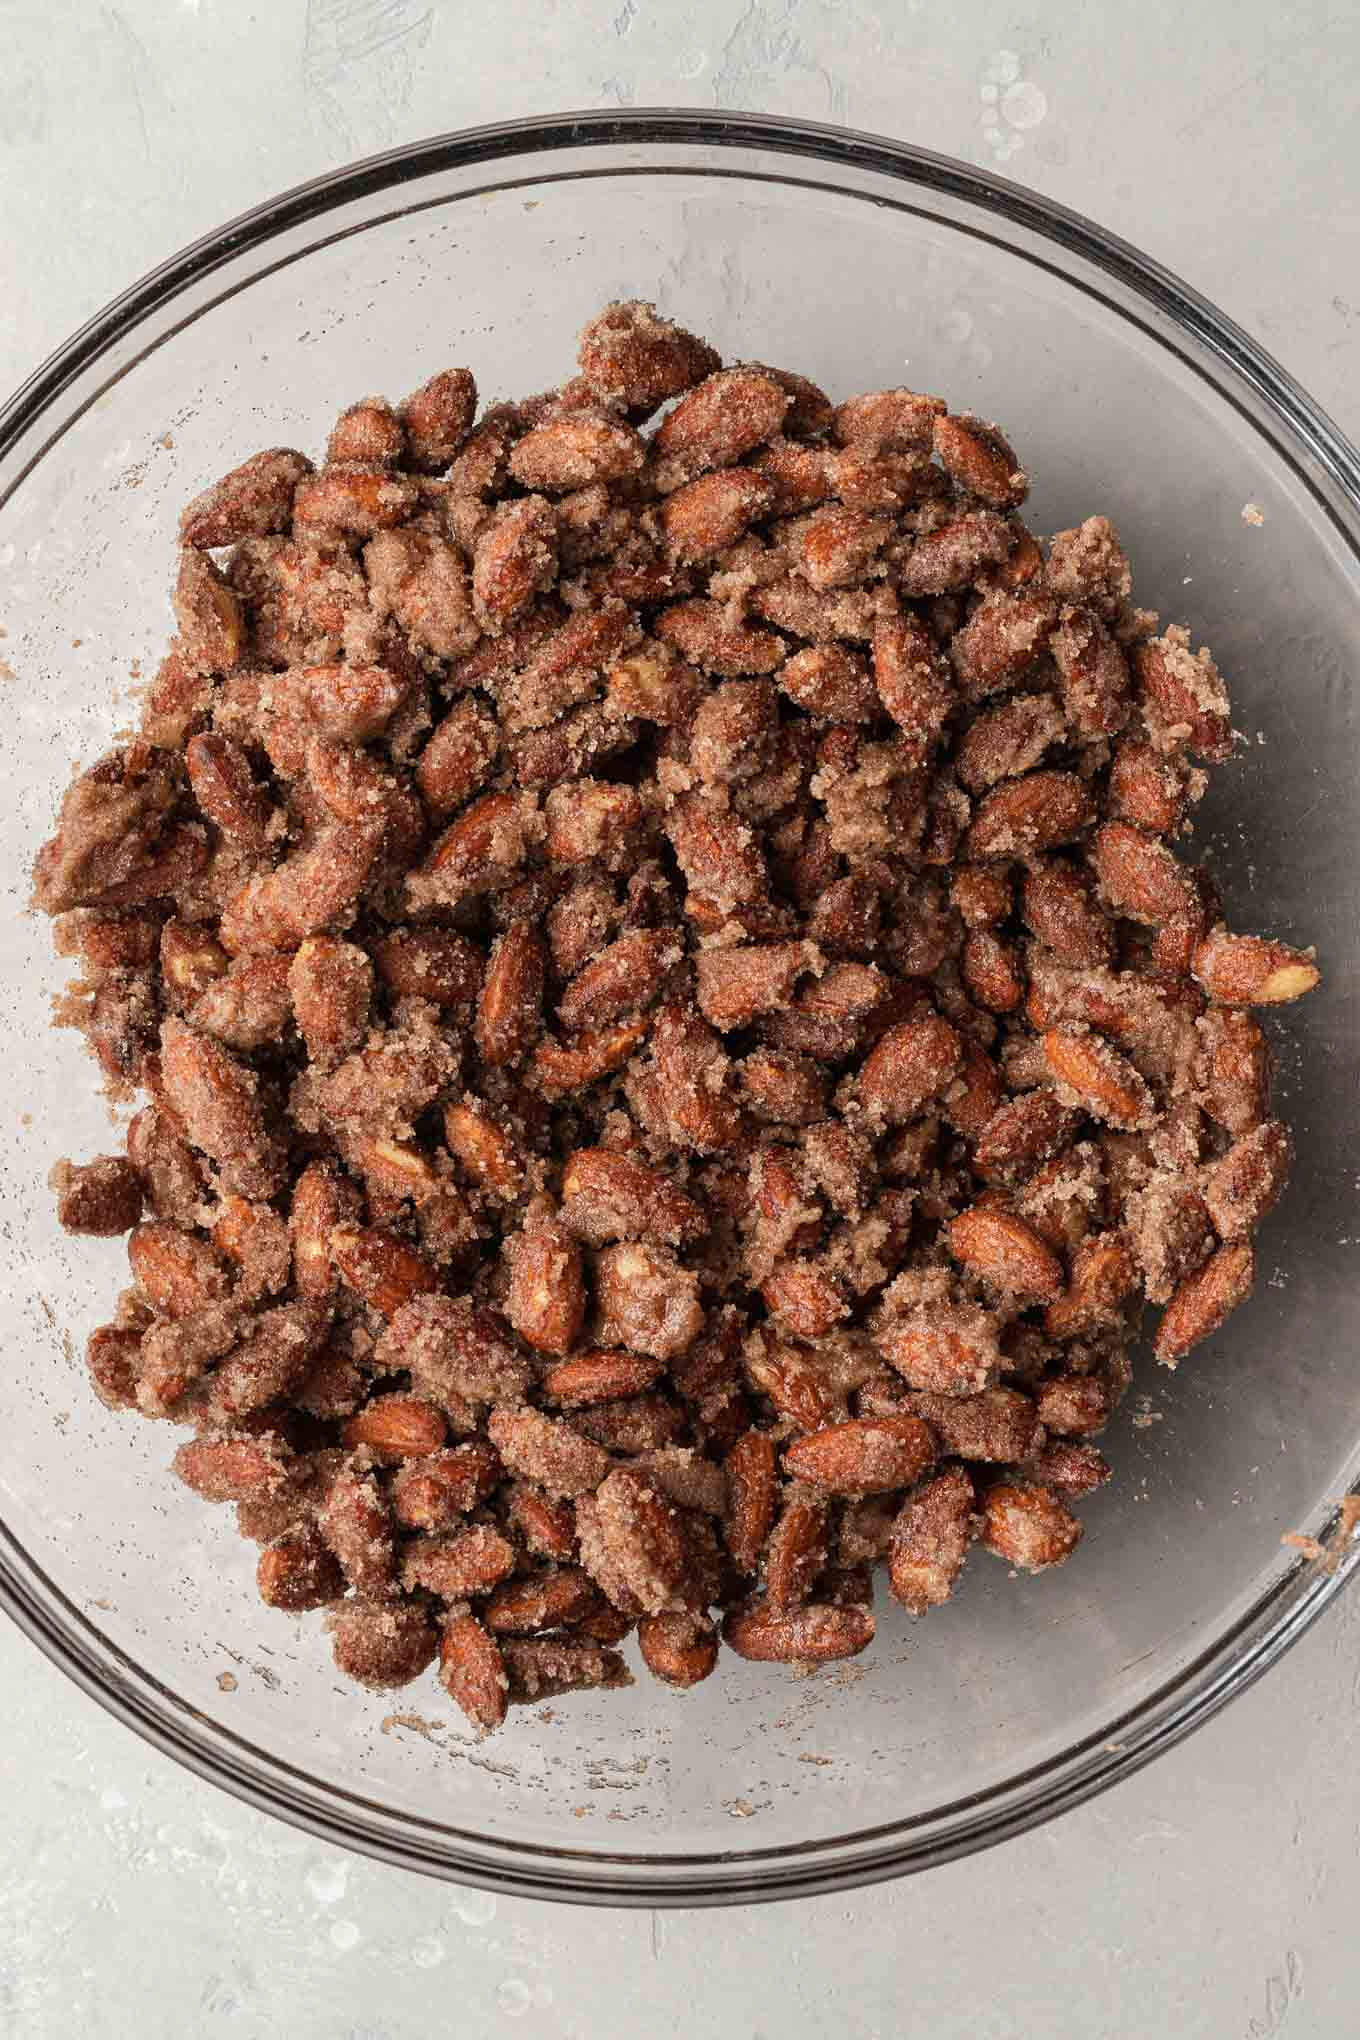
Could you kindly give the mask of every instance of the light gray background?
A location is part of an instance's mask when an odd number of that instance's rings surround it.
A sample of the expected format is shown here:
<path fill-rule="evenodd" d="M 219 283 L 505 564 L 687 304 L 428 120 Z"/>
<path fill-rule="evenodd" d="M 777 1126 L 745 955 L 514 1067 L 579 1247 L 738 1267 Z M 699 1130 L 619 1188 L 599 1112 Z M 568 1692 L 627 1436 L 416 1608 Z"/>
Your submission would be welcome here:
<path fill-rule="evenodd" d="M 1040 1833 L 920 1879 L 843 1898 L 711 1914 L 583 1912 L 440 1887 L 313 1844 L 172 1768 L 68 1686 L 14 1630 L 0 1628 L 0 2035 L 150 2040 L 410 2040 L 528 2028 L 542 2036 L 931 2034 L 947 2039 L 1327 2040 L 1356 2031 L 1360 1600 L 1353 1593 L 1273 1675 L 1199 1736 L 1133 1781 Z M 1141 0 L 881 0 L 436 0 L 0 0 L 0 390 L 14 384 L 79 322 L 144 269 L 234 212 L 346 159 L 444 128 L 576 106 L 684 103 L 806 115 L 899 135 L 1001 171 L 1083 210 L 1180 271 L 1275 352 L 1345 427 L 1356 430 L 1360 325 L 1360 35 L 1345 0 Z"/>

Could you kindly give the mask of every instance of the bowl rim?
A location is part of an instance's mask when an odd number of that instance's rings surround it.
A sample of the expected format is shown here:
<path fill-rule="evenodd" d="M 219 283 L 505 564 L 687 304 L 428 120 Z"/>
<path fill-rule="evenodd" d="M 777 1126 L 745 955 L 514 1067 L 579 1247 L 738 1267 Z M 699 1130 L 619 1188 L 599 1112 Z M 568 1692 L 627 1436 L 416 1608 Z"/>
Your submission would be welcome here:
<path fill-rule="evenodd" d="M 467 1835 L 481 1853 L 466 1856 L 460 1847 L 422 1845 L 415 1822 L 312 1779 L 202 1716 L 94 1628 L 0 1520 L 0 1607 L 69 1678 L 143 1739 L 236 1797 L 322 1839 L 406 1868 L 518 1895 L 586 1903 L 656 1905 L 740 1903 L 839 1890 L 930 1867 L 1019 1834 L 1127 1777 L 1200 1726 L 1282 1657 L 1360 1569 L 1360 1543 L 1348 1544 L 1327 1567 L 1297 1559 L 1197 1657 L 1124 1715 L 1056 1755 L 966 1801 L 846 1836 L 781 1847 L 651 1857 L 587 1849 L 567 1851 Z M 658 145 L 763 150 L 885 177 L 970 204 L 1097 268 L 1185 332 L 1239 385 L 1245 385 L 1330 479 L 1360 524 L 1360 457 L 1351 441 L 1287 371 L 1240 327 L 1171 270 L 1068 207 L 959 160 L 884 136 L 787 117 L 730 111 L 659 107 L 532 116 L 444 133 L 378 153 L 288 188 L 197 239 L 143 275 L 84 323 L 0 406 L 0 464 L 80 376 L 151 316 L 226 263 L 336 209 L 439 171 L 582 147 Z M 43 441 L 0 494 L 1 508 L 52 443 Z M 1353 555 L 1360 557 L 1354 532 L 1342 532 Z"/>

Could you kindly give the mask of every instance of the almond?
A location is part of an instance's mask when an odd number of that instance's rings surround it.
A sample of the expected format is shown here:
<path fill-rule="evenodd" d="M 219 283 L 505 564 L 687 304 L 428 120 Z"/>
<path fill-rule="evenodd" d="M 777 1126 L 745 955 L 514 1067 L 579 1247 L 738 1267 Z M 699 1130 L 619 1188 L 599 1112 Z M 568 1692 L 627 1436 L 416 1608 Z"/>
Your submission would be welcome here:
<path fill-rule="evenodd" d="M 934 451 L 948 474 L 964 489 L 994 509 L 1005 510 L 1017 508 L 1028 492 L 1028 481 L 1009 444 L 997 427 L 969 414 L 936 416 L 933 428 Z"/>
<path fill-rule="evenodd" d="M 616 481 L 636 472 L 644 462 L 644 446 L 636 430 L 601 411 L 579 411 L 550 420 L 518 439 L 510 455 L 510 473 L 523 488 L 556 493 L 578 489 L 596 482 Z"/>
<path fill-rule="evenodd" d="M 1070 1028 L 1053 1028 L 1042 1035 L 1043 1055 L 1057 1082 L 1082 1109 L 1118 1128 L 1133 1129 L 1153 1123 L 1153 1105 L 1148 1087 L 1132 1064 L 1099 1035 Z"/>
<path fill-rule="evenodd" d="M 604 1026 L 651 1003 L 660 993 L 666 971 L 681 960 L 682 946 L 673 931 L 658 929 L 638 929 L 620 937 L 574 975 L 558 1005 L 562 1025 L 572 1029 Z"/>
<path fill-rule="evenodd" d="M 1010 1212 L 974 1206 L 954 1219 L 948 1227 L 948 1248 L 958 1262 L 995 1290 L 1030 1301 L 1053 1302 L 1065 1286 L 1062 1265 L 1031 1224 Z"/>
<path fill-rule="evenodd" d="M 872 1641 L 876 1625 L 870 1609 L 810 1603 L 794 1610 L 780 1611 L 759 1600 L 728 1614 L 723 1627 L 723 1639 L 740 1657 L 760 1662 L 821 1664 L 856 1655 Z"/>
<path fill-rule="evenodd" d="M 566 1043 L 544 1042 L 534 1051 L 530 1063 L 530 1080 L 549 1099 L 569 1096 L 623 1067 L 645 1040 L 651 1027 L 651 1016 L 645 1015 L 577 1035 Z"/>
<path fill-rule="evenodd" d="M 1202 1050 L 1198 1074 L 1205 1111 L 1219 1124 L 1237 1137 L 1249 1132 L 1266 1118 L 1270 1108 L 1272 1061 L 1270 1047 L 1259 1025 L 1247 1012 L 1213 1006 L 1197 1025 Z"/>
<path fill-rule="evenodd" d="M 1231 756 L 1233 743 L 1227 692 L 1209 653 L 1190 654 L 1186 632 L 1175 629 L 1136 647 L 1133 656 L 1135 672 L 1154 726 L 1154 735 L 1167 746 L 1181 741 L 1206 760 L 1220 761 Z"/>
<path fill-rule="evenodd" d="M 158 1313 L 171 1318 L 185 1317 L 226 1296 L 230 1282 L 223 1262 L 208 1241 L 166 1221 L 154 1220 L 135 1227 L 128 1241 L 128 1258 L 138 1286 Z"/>
<path fill-rule="evenodd" d="M 640 1395 L 656 1381 L 663 1370 L 660 1361 L 621 1349 L 589 1351 L 559 1362 L 548 1370 L 542 1380 L 542 1392 L 548 1400 L 565 1407 L 583 1406 Z"/>
<path fill-rule="evenodd" d="M 599 1604 L 601 1594 L 592 1580 L 579 1567 L 567 1566 L 558 1570 L 504 1582 L 490 1596 L 482 1613 L 487 1629 L 494 1635 L 519 1635 L 530 1634 L 575 1623 Z"/>
<path fill-rule="evenodd" d="M 183 1444 L 174 1455 L 173 1468 L 180 1479 L 202 1497 L 212 1501 L 251 1501 L 279 1493 L 293 1478 L 290 1457 L 275 1437 L 235 1435 L 202 1437 Z"/>
<path fill-rule="evenodd" d="M 1049 1305 L 1044 1318 L 1044 1331 L 1051 1338 L 1060 1340 L 1085 1335 L 1115 1320 L 1120 1306 L 1137 1285 L 1138 1271 L 1127 1239 L 1119 1232 L 1109 1232 L 1084 1241 L 1074 1255 L 1070 1280 L 1065 1293 Z"/>
<path fill-rule="evenodd" d="M 447 1428 L 444 1416 L 432 1404 L 414 1396 L 395 1393 L 378 1397 L 346 1422 L 343 1441 L 351 1448 L 365 1446 L 386 1463 L 422 1457 L 439 1450 L 446 1440 Z"/>
<path fill-rule="evenodd" d="M 1028 1178 L 1067 1143 L 1077 1122 L 1074 1114 L 1050 1089 L 1040 1088 L 1020 1095 L 999 1106 L 978 1137 L 973 1159 L 974 1172 L 990 1183 L 1018 1183 Z"/>
<path fill-rule="evenodd" d="M 695 561 L 705 560 L 731 546 L 749 526 L 770 509 L 775 493 L 769 482 L 750 468 L 725 468 L 707 474 L 677 489 L 662 506 L 659 522 L 668 543 L 678 558 Z"/>
<path fill-rule="evenodd" d="M 965 1469 L 954 1464 L 925 1482 L 905 1501 L 894 1522 L 889 1557 L 889 1578 L 893 1595 L 916 1616 L 948 1600 L 962 1568 L 973 1532 L 974 1492 L 972 1482 Z"/>
<path fill-rule="evenodd" d="M 510 1575 L 516 1561 L 513 1546 L 491 1525 L 479 1524 L 451 1534 L 417 1537 L 404 1548 L 401 1583 L 409 1591 L 418 1587 L 446 1602 L 455 1602 L 487 1593 Z"/>
<path fill-rule="evenodd" d="M 319 1531 L 353 1587 L 366 1597 L 381 1598 L 395 1589 L 397 1557 L 393 1513 L 376 1478 L 356 1464 L 342 1467 L 330 1487 L 318 1517 Z"/>
<path fill-rule="evenodd" d="M 874 681 L 881 704 L 907 737 L 929 743 L 940 733 L 957 700 L 957 691 L 946 665 L 925 625 L 916 616 L 900 613 L 878 620 L 872 640 Z"/>
<path fill-rule="evenodd" d="M 739 1571 L 754 1573 L 773 1522 L 777 1491 L 776 1459 L 773 1442 L 767 1432 L 752 1427 L 734 1442 L 724 1462 L 728 1485 L 726 1537 L 730 1554 Z"/>
<path fill-rule="evenodd" d="M 509 1683 L 499 1647 L 473 1614 L 452 1614 L 443 1627 L 439 1649 L 439 1675 L 442 1685 L 475 1728 L 487 1731 L 499 1726 L 505 1716 Z"/>
<path fill-rule="evenodd" d="M 1267 1121 L 1235 1143 L 1206 1173 L 1203 1197 L 1219 1237 L 1230 1241 L 1251 1233 L 1277 1201 L 1287 1181 L 1291 1157 L 1291 1145 L 1287 1128 L 1277 1120 Z"/>
<path fill-rule="evenodd" d="M 975 929 L 967 936 L 960 959 L 960 971 L 965 987 L 975 1004 L 990 1012 L 1001 1015 L 1016 1011 L 1024 1001 L 1026 981 L 1016 946 L 987 929 Z"/>
<path fill-rule="evenodd" d="M 638 1626 L 638 1642 L 643 1661 L 654 1676 L 677 1688 L 687 1689 L 707 1678 L 717 1666 L 718 1637 L 706 1617 L 687 1611 L 674 1611 L 645 1616 Z"/>
<path fill-rule="evenodd" d="M 811 1363 L 793 1347 L 766 1341 L 746 1353 L 745 1365 L 753 1384 L 770 1400 L 781 1415 L 790 1419 L 799 1429 L 810 1432 L 817 1431 L 830 1422 L 835 1413 L 835 1399 Z"/>
<path fill-rule="evenodd" d="M 390 1318 L 414 1296 L 440 1288 L 439 1274 L 427 1260 L 389 1233 L 376 1228 L 345 1228 L 332 1231 L 329 1244 L 330 1257 L 342 1281 L 383 1317 Z"/>
<path fill-rule="evenodd" d="M 889 1124 L 900 1124 L 915 1118 L 928 1101 L 942 1092 L 959 1068 L 964 1049 L 959 1034 L 949 1022 L 934 1014 L 889 1029 L 866 1059 L 859 1074 L 859 1099 L 872 1119 Z"/>
<path fill-rule="evenodd" d="M 262 847 L 271 806 L 266 795 L 257 787 L 245 756 L 228 737 L 207 731 L 191 738 L 185 749 L 185 765 L 194 796 L 202 813 L 227 835 L 249 847 Z"/>
<path fill-rule="evenodd" d="M 583 1268 L 579 1246 L 561 1225 L 543 1225 L 517 1235 L 504 1249 L 511 1273 L 505 1305 L 506 1314 L 519 1335 L 537 1351 L 557 1355 L 566 1354 L 578 1338 L 584 1321 L 586 1302 Z"/>
<path fill-rule="evenodd" d="M 1189 1349 L 1218 1330 L 1231 1312 L 1249 1295 L 1254 1278 L 1254 1253 L 1248 1241 L 1225 1244 L 1194 1273 L 1182 1280 L 1165 1309 L 1153 1346 L 1157 1359 L 1173 1368 Z"/>
<path fill-rule="evenodd" d="M 1234 935 L 1220 925 L 1197 946 L 1193 958 L 1193 973 L 1213 1001 L 1230 1006 L 1288 1003 L 1311 991 L 1320 981 L 1321 972 L 1311 955 L 1265 937 Z"/>
<path fill-rule="evenodd" d="M 1196 918 L 1202 911 L 1201 900 L 1193 878 L 1159 837 L 1153 837 L 1125 822 L 1109 822 L 1096 831 L 1092 846 L 1092 860 L 1103 894 L 1115 912 L 1155 926 Z"/>
<path fill-rule="evenodd" d="M 854 1497 L 909 1487 L 931 1466 L 936 1454 L 935 1440 L 929 1426 L 914 1416 L 863 1418 L 834 1425 L 795 1441 L 784 1451 L 785 1472 L 834 1494 Z"/>
<path fill-rule="evenodd" d="M 546 1489 L 550 1495 L 569 1499 L 592 1491 L 608 1473 L 612 1463 L 609 1453 L 564 1422 L 524 1408 L 516 1410 L 494 1410 L 488 1421 L 488 1435 L 510 1471 Z"/>
<path fill-rule="evenodd" d="M 332 1235 L 353 1229 L 361 1213 L 361 1202 L 357 1187 L 323 1163 L 311 1163 L 294 1184 L 289 1223 L 292 1238 L 294 1277 L 304 1295 L 322 1297 L 329 1295 L 339 1280 L 332 1250 Z"/>
<path fill-rule="evenodd" d="M 983 1498 L 981 1540 L 987 1549 L 1022 1571 L 1037 1572 L 1066 1560 L 1080 1539 L 1083 1527 L 1063 1502 L 1051 1489 L 1025 1482 L 997 1482 Z"/>
<path fill-rule="evenodd" d="M 577 1149 L 563 1171 L 561 1222 L 572 1235 L 596 1247 L 621 1239 L 650 1239 L 674 1245 L 694 1243 L 708 1230 L 708 1219 L 698 1204 L 672 1184 L 663 1171 L 648 1166 L 619 1151 L 599 1147 Z"/>
<path fill-rule="evenodd" d="M 257 1585 L 262 1600 L 270 1606 L 291 1612 L 308 1611 L 340 1600 L 346 1587 L 340 1567 L 312 1528 L 292 1532 L 264 1550 L 257 1565 Z"/>
<path fill-rule="evenodd" d="M 525 922 L 516 922 L 501 938 L 492 953 L 482 986 L 473 1033 L 481 1059 L 488 1068 L 498 1068 L 521 1059 L 528 1051 L 540 1029 L 547 954 L 541 938 Z"/>
<path fill-rule="evenodd" d="M 717 372 L 683 395 L 655 432 L 655 454 L 691 473 L 732 465 L 778 431 L 792 400 L 769 376 L 752 369 L 734 368 Z"/>
<path fill-rule="evenodd" d="M 969 858 L 1020 857 L 1050 849 L 1077 838 L 1094 818 L 1094 808 L 1087 785 L 1073 773 L 1053 770 L 1033 772 L 995 787 L 979 804 L 966 839 Z"/>
<path fill-rule="evenodd" d="M 772 1317 L 793 1336 L 814 1342 L 826 1336 L 839 1321 L 850 1314 L 850 1306 L 839 1282 L 828 1268 L 809 1258 L 791 1258 L 780 1261 L 761 1284 L 761 1295 Z"/>
<path fill-rule="evenodd" d="M 526 1156 L 510 1135 L 489 1114 L 464 1101 L 447 1105 L 444 1112 L 445 1139 L 450 1152 L 483 1191 L 501 1200 L 512 1201 L 519 1195 L 525 1180 Z"/>
<path fill-rule="evenodd" d="M 769 1537 L 765 1554 L 765 1598 L 770 1607 L 783 1612 L 806 1601 L 827 1563 L 828 1510 L 823 1501 L 796 1496 L 787 1503 Z"/>
<path fill-rule="evenodd" d="M 313 470 L 305 455 L 288 448 L 268 449 L 251 457 L 191 501 L 180 516 L 179 535 L 185 545 L 207 548 L 229 545 L 248 537 L 286 531 L 292 514 L 295 491 L 299 482 Z"/>

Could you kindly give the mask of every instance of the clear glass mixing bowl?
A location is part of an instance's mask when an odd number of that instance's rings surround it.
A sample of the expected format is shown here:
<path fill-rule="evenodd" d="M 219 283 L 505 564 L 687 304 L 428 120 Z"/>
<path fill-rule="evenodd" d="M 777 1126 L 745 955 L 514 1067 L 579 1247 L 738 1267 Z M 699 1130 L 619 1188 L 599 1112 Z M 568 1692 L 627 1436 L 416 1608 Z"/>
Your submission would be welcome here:
<path fill-rule="evenodd" d="M 1015 1833 L 1127 1773 L 1213 1712 L 1275 1659 L 1344 1583 L 1281 1545 L 1282 1532 L 1323 1532 L 1360 1471 L 1360 1399 L 1355 1388 L 1357 849 L 1360 481 L 1355 450 L 1280 369 L 1193 291 L 1081 219 L 986 174 L 882 140 L 770 119 L 644 112 L 529 122 L 437 139 L 307 185 L 225 227 L 149 276 L 78 333 L 0 413 L 0 743 L 9 790 L 0 819 L 0 1052 L 15 1090 L 0 1118 L 0 1276 L 9 1332 L 0 1383 L 0 1598 L 41 1647 L 122 1720 L 205 1776 L 313 1832 L 418 1870 L 559 1898 L 655 1904 L 781 1897 L 916 1869 Z M 1173 1378 L 1145 1363 L 1107 1445 L 1118 1477 L 1084 1509 L 1089 1534 L 1072 1565 L 1024 1583 L 979 1556 L 956 1602 L 915 1627 L 886 1609 L 867 1657 L 803 1680 L 726 1657 L 720 1677 L 679 1698 L 653 1683 L 517 1713 L 480 1746 L 429 1684 L 374 1698 L 340 1682 L 316 1618 L 296 1622 L 258 1604 L 250 1547 L 165 1472 L 174 1433 L 106 1414 L 86 1388 L 78 1349 L 124 1278 L 122 1248 L 63 1239 L 43 1180 L 53 1158 L 105 1149 L 108 1121 L 78 1041 L 47 1026 L 61 974 L 46 925 L 27 914 L 28 872 L 71 766 L 104 748 L 170 629 L 166 592 L 177 506 L 261 444 L 319 445 L 339 404 L 466 360 L 489 396 L 538 389 L 569 372 L 575 329 L 614 295 L 652 297 L 734 357 L 788 360 L 839 394 L 904 381 L 1003 420 L 1037 480 L 1029 515 L 1043 532 L 1107 510 L 1133 553 L 1140 597 L 1208 638 L 1229 676 L 1246 746 L 1216 784 L 1201 826 L 1238 922 L 1320 945 L 1328 980 L 1281 1028 L 1283 1097 L 1299 1138 L 1294 1186 L 1263 1237 L 1259 1294 Z"/>

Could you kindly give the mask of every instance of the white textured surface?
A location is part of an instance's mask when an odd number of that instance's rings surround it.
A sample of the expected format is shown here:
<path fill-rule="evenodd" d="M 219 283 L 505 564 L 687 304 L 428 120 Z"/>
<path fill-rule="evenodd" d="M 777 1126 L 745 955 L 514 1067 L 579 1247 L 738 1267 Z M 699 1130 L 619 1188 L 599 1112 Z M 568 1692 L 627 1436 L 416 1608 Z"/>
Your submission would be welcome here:
<path fill-rule="evenodd" d="M 0 2035 L 161 2040 L 400 2040 L 528 2027 L 550 2036 L 934 2033 L 977 2040 L 1162 2035 L 1181 2040 L 1327 2040 L 1354 2030 L 1360 1608 L 1353 1595 L 1271 1677 L 1190 1743 L 1124 1787 L 1039 1833 L 928 1877 L 839 1899 L 712 1914 L 583 1913 L 450 1890 L 317 1847 L 172 1768 L 76 1693 L 12 1630 L 0 1627 Z M 1360 40 L 1348 10 L 1316 0 L 1205 0 L 1198 6 L 1046 0 L 587 0 L 120 0 L 0 0 L 0 388 L 10 385 L 130 278 L 229 214 L 350 157 L 458 124 L 593 104 L 713 104 L 824 118 L 893 133 L 1001 170 L 1089 213 L 1183 273 L 1264 341 L 1345 425 L 1356 417 L 1360 192 L 1353 110 L 1360 88 Z M 512 9 L 520 28 L 515 55 L 487 23 Z"/>

